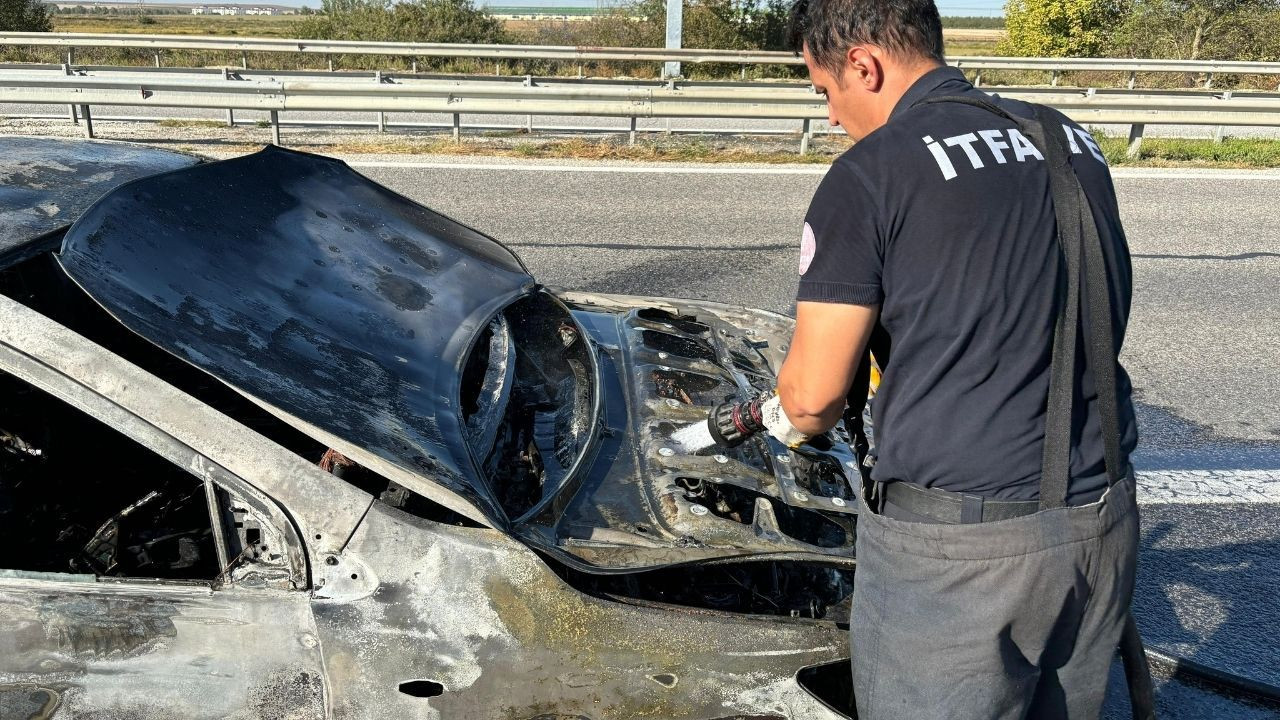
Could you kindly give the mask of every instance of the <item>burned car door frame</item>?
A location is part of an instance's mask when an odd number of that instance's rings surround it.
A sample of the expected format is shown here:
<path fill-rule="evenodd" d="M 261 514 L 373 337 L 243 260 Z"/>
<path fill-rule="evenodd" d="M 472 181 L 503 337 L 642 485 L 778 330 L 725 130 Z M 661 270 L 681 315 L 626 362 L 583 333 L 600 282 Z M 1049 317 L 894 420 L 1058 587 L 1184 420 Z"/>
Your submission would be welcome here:
<path fill-rule="evenodd" d="M 0 370 L 80 411 L 204 483 L 211 525 L 230 535 L 238 530 L 218 515 L 236 511 L 241 529 L 258 531 L 220 540 L 240 549 L 242 563 L 222 548 L 218 561 L 222 571 L 211 582 L 6 571 L 0 579 L 0 594 L 13 651 L 0 654 L 0 695 L 29 694 L 37 687 L 52 704 L 71 713 L 109 707 L 121 712 L 149 707 L 187 708 L 193 694 L 217 699 L 189 716 L 222 717 L 249 707 L 269 716 L 279 709 L 307 718 L 327 715 L 324 668 L 312 611 L 308 566 L 321 556 L 302 539 L 297 528 L 306 526 L 318 547 L 326 533 L 338 539 L 327 547 L 340 551 L 368 505 L 352 487 L 344 510 L 342 483 L 335 482 L 333 508 L 313 517 L 290 515 L 254 484 L 280 479 L 297 485 L 308 470 L 326 485 L 332 478 L 299 459 L 294 464 L 286 452 L 105 350 L 8 297 L 0 296 Z"/>

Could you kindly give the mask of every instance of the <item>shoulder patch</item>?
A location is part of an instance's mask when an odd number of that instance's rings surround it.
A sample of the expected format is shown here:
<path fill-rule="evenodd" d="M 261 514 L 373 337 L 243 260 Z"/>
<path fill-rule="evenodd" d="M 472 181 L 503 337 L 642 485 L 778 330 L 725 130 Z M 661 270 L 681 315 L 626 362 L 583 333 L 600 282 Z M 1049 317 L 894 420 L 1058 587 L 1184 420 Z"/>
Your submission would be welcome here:
<path fill-rule="evenodd" d="M 801 242 L 799 266 L 799 274 L 803 275 L 807 272 L 816 252 L 816 240 L 812 229 L 809 223 L 805 221 L 804 225 Z"/>

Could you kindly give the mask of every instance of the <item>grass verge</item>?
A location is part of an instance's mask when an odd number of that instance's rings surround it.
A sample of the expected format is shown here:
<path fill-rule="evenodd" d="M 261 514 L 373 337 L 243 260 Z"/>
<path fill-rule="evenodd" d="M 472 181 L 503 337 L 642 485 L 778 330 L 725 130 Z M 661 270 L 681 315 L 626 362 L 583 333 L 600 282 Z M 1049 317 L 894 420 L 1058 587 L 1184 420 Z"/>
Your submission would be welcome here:
<path fill-rule="evenodd" d="M 1138 158 L 1129 158 L 1126 154 L 1128 144 L 1126 138 L 1099 138 L 1099 143 L 1109 163 L 1114 166 L 1194 167 L 1219 168 L 1280 168 L 1280 140 L 1262 139 L 1228 138 L 1219 143 L 1207 140 L 1157 138 L 1143 139 Z"/>
<path fill-rule="evenodd" d="M 312 151 L 337 154 L 390 154 L 488 156 L 545 159 L 611 160 L 645 162 L 737 163 L 782 164 L 828 164 L 849 145 L 838 138 L 815 140 L 813 151 L 803 156 L 790 149 L 758 148 L 722 142 L 652 142 L 640 141 L 634 147 L 616 141 L 583 139 L 532 141 L 509 144 L 441 139 L 390 138 L 366 141 L 357 139 L 334 142 L 320 142 L 307 148 Z M 1126 157 L 1127 139 L 1099 137 L 1099 143 L 1111 166 L 1127 166 L 1248 169 L 1280 168 L 1280 140 L 1260 139 L 1226 139 L 1219 144 L 1209 140 L 1171 139 L 1145 139 L 1138 158 Z"/>
<path fill-rule="evenodd" d="M 159 127 L 174 128 L 214 128 L 226 126 L 224 122 L 214 120 L 187 119 L 161 119 L 156 123 Z"/>
<path fill-rule="evenodd" d="M 813 152 L 803 156 L 793 152 L 771 151 L 699 142 L 665 143 L 661 144 L 641 142 L 631 146 L 615 142 L 578 139 L 523 142 L 509 145 L 474 142 L 456 142 L 451 139 L 389 139 L 368 141 L 356 140 L 317 144 L 306 149 L 325 153 L 349 154 L 469 155 L 545 159 L 617 160 L 644 162 L 685 162 L 708 163 L 823 164 L 831 162 L 837 152 Z"/>

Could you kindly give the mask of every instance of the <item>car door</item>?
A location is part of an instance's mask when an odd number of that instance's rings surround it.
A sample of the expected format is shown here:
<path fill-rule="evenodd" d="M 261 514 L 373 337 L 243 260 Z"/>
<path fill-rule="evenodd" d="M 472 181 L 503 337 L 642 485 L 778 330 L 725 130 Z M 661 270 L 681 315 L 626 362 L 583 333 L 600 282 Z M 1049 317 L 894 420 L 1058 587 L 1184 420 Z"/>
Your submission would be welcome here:
<path fill-rule="evenodd" d="M 0 710 L 3 717 L 319 718 L 327 712 L 320 652 L 310 609 L 305 550 L 287 517 L 272 501 L 204 455 L 176 442 L 156 442 L 156 428 L 119 414 L 124 410 L 53 373 L 23 372 L 34 367 L 0 345 Z"/>

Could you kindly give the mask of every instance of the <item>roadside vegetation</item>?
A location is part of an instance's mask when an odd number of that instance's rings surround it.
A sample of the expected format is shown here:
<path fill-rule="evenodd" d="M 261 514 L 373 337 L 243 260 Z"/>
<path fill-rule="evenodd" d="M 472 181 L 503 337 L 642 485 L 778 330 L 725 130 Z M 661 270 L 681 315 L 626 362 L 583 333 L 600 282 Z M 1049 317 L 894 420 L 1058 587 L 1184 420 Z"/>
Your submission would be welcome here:
<path fill-rule="evenodd" d="M 50 7 L 41 0 L 0 0 L 0 32 L 49 32 L 52 28 Z"/>
<path fill-rule="evenodd" d="M 296 37 L 317 39 L 604 46 L 661 47 L 665 36 L 665 0 L 636 0 L 570 19 L 501 19 L 472 0 L 324 0 L 319 10 L 280 16 L 225 17 L 90 6 L 65 8 L 53 14 L 41 0 L 0 0 L 0 30 L 231 35 L 245 37 Z M 947 55 L 991 55 L 1135 57 L 1280 61 L 1280 0 L 1007 0 L 1005 17 L 944 17 Z M 537 60 L 499 61 L 446 58 L 413 60 L 388 56 L 248 54 L 248 67 L 271 69 L 362 69 L 518 75 L 656 78 L 661 64 L 616 62 L 578 63 Z M 790 0 L 685 0 L 683 41 L 686 47 L 786 50 L 786 23 Z M 604 157 L 643 160 L 667 159 L 706 162 L 797 162 L 795 152 L 726 150 L 713 144 L 640 145 L 635 148 L 575 140 L 526 143 L 498 149 L 480 146 L 479 151 L 540 157 Z M 1233 139 L 1222 142 L 1148 138 L 1137 162 L 1234 167 L 1280 167 L 1280 141 Z M 689 79 L 804 79 L 803 66 L 685 65 L 682 70 Z M 150 50 L 84 49 L 75 52 L 78 64 L 151 64 L 156 60 Z M 164 66 L 239 66 L 241 55 L 208 51 L 169 51 L 160 55 Z M 1129 80 L 1125 73 L 1065 72 L 1057 80 L 1063 86 L 1118 87 Z M 984 72 L 984 86 L 1048 84 L 1049 72 Z M 1206 78 L 1190 74 L 1143 74 L 1136 79 L 1140 87 L 1196 87 Z M 62 62 L 56 48 L 0 48 L 0 61 Z M 1275 76 L 1214 76 L 1214 88 L 1275 90 Z M 458 145 L 431 139 L 409 144 L 426 152 L 474 152 L 470 142 Z M 1114 165 L 1131 164 L 1123 137 L 1101 140 Z M 839 150 L 823 140 L 802 162 L 823 162 Z"/>
<path fill-rule="evenodd" d="M 1127 138 L 1099 138 L 1099 145 L 1112 166 L 1132 165 L 1170 167 L 1263 168 L 1280 168 L 1280 141 L 1268 139 L 1242 138 L 1227 138 L 1220 142 L 1210 140 L 1163 138 L 1147 138 L 1143 140 L 1139 158 L 1126 158 Z"/>
<path fill-rule="evenodd" d="M 320 13 L 304 17 L 298 28 L 302 38 L 338 40 L 373 40 L 393 42 L 412 42 L 486 44 L 503 43 L 511 40 L 503 30 L 502 22 L 488 12 L 477 7 L 469 0 L 404 0 L 400 2 L 389 0 L 324 0 Z"/>
<path fill-rule="evenodd" d="M 816 138 L 809 153 L 800 156 L 793 147 L 763 149 L 732 141 L 688 139 L 655 141 L 646 139 L 631 147 L 618 140 L 593 140 L 583 139 L 509 142 L 473 141 L 456 142 L 450 139 L 355 140 L 324 144 L 322 152 L 360 154 L 418 154 L 514 157 L 532 159 L 561 159 L 648 162 L 682 162 L 723 164 L 746 163 L 777 164 L 827 164 L 851 145 L 844 137 Z M 1139 158 L 1127 158 L 1127 139 L 1098 137 L 1099 145 L 1111 166 L 1247 169 L 1280 168 L 1280 141 L 1264 139 L 1227 139 L 1220 143 L 1207 140 L 1146 138 Z"/>

